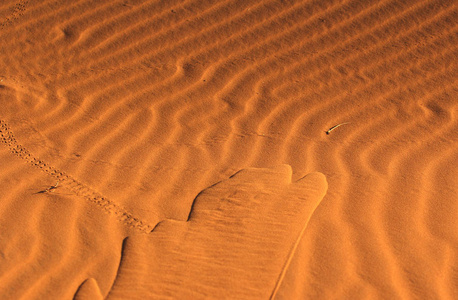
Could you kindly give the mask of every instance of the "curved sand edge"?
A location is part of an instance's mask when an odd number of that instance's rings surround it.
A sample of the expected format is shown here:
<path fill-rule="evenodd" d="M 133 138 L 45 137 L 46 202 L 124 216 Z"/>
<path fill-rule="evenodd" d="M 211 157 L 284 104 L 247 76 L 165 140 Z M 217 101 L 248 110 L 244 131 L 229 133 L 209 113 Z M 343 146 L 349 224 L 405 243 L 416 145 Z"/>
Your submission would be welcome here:
<path fill-rule="evenodd" d="M 121 299 L 126 298 L 133 294 L 140 297 L 153 298 L 167 297 L 200 299 L 217 295 L 222 298 L 232 298 L 235 294 L 239 298 L 273 298 L 277 291 L 312 214 L 326 193 L 327 183 L 324 175 L 317 173 L 310 174 L 295 182 L 291 182 L 291 166 L 283 165 L 275 168 L 267 169 L 252 168 L 240 171 L 233 176 L 201 192 L 196 198 L 188 222 L 168 220 L 161 222 L 150 235 L 132 236 L 126 239 L 119 272 L 108 298 Z"/>
<path fill-rule="evenodd" d="M 187 220 L 196 194 L 242 169 L 291 165 L 293 182 L 314 171 L 324 173 L 329 184 L 325 199 L 315 210 L 277 293 L 277 299 L 457 299 L 458 232 L 456 226 L 458 183 L 458 167 L 457 8 L 453 1 L 425 1 L 245 0 L 221 1 L 193 0 L 53 1 L 8 0 L 0 2 L 0 118 L 8 124 L 5 134 L 9 147 L 0 144 L 0 293 L 10 298 L 47 298 L 70 299 L 85 280 L 93 277 L 105 297 L 117 275 L 124 237 L 150 232 L 161 219 Z M 327 134 L 329 127 L 350 122 Z M 145 272 L 139 262 L 137 273 Z M 17 143 L 11 144 L 11 131 Z"/>

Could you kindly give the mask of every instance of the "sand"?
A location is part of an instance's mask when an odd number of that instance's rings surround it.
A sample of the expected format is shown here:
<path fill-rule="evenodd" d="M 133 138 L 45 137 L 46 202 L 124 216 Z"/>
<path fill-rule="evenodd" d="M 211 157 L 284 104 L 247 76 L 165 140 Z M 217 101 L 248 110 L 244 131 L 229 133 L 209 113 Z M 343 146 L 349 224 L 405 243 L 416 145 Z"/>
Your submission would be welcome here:
<path fill-rule="evenodd" d="M 454 0 L 394 1 L 307 1 L 270 0 L 254 1 L 64 0 L 4 0 L 0 4 L 0 299 L 458 299 L 458 32 L 458 7 Z"/>

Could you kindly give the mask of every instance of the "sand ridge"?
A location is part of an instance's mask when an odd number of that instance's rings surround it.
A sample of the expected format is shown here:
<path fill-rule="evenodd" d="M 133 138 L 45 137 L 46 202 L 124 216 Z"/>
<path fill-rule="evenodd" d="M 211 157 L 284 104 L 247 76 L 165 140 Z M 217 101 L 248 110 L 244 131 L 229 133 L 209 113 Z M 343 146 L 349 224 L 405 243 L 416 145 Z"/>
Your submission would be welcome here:
<path fill-rule="evenodd" d="M 55 188 L 63 186 L 70 190 L 79 196 L 93 202 L 109 213 L 113 213 L 119 220 L 129 226 L 147 233 L 153 229 L 153 226 L 146 224 L 109 200 L 89 188 L 78 182 L 68 175 L 54 168 L 43 161 L 36 158 L 17 142 L 13 134 L 9 129 L 7 124 L 2 120 L 0 120 L 0 135 L 4 144 L 7 145 L 11 152 L 17 156 L 25 160 L 29 164 L 39 168 L 47 174 L 55 178 L 57 181 L 56 185 L 51 187 Z M 49 188 L 39 192 L 44 192 L 51 191 L 51 189 Z"/>
<path fill-rule="evenodd" d="M 2 229 L 0 253 L 19 253 L 0 257 L 0 292 L 15 298 L 71 298 L 79 288 L 79 297 L 126 297 L 130 272 L 143 279 L 156 270 L 146 254 L 154 247 L 138 247 L 134 236 L 148 234 L 144 239 L 176 241 L 165 233 L 154 239 L 154 227 L 167 219 L 186 224 L 198 194 L 242 170 L 261 169 L 268 173 L 274 166 L 291 165 L 293 182 L 315 171 L 325 175 L 329 189 L 307 225 L 276 294 L 276 299 L 457 299 L 457 229 L 456 224 L 457 166 L 457 80 L 458 8 L 453 0 L 391 1 L 284 0 L 242 1 L 187 0 L 45 1 L 8 0 L 0 2 L 0 124 Z M 130 254 L 122 268 L 123 242 Z M 65 266 L 74 266 L 79 271 L 64 275 Z M 51 266 L 64 256 L 68 257 L 55 270 Z M 14 264 L 29 253 L 27 264 Z M 69 213 L 68 219 L 60 218 L 59 209 Z M 21 277 L 33 288 L 21 288 Z M 333 125 L 349 123 L 325 134 Z M 277 221 L 285 225 L 288 219 L 285 215 Z M 51 289 L 53 276 L 59 288 Z M 46 233 L 58 231 L 54 240 Z M 57 184 L 58 188 L 37 194 Z M 68 227 L 68 236 L 59 233 Z M 26 230 L 18 231 L 20 221 Z M 99 265 L 110 271 L 105 275 Z M 89 250 L 100 246 L 101 252 Z"/>

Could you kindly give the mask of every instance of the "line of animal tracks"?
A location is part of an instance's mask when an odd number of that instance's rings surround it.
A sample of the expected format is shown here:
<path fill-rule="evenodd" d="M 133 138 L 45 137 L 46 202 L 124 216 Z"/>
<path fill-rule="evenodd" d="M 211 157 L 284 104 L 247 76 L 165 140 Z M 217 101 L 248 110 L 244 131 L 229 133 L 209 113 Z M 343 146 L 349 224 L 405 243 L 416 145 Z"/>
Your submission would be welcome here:
<path fill-rule="evenodd" d="M 8 125 L 4 120 L 0 120 L 0 132 L 1 142 L 7 146 L 13 154 L 23 159 L 29 164 L 42 170 L 42 171 L 58 180 L 60 186 L 65 187 L 76 195 L 84 198 L 95 204 L 104 211 L 113 215 L 122 223 L 131 228 L 147 233 L 151 232 L 154 228 L 154 226 L 135 216 L 121 207 L 86 185 L 78 181 L 64 172 L 57 169 L 40 159 L 35 157 L 17 141 L 13 133 Z"/>

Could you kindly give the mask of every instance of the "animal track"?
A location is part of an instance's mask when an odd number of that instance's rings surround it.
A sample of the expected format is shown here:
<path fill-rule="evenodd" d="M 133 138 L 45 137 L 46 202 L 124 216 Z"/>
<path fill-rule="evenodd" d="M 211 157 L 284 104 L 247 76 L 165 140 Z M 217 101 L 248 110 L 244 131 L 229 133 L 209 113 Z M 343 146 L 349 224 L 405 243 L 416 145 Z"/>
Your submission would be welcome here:
<path fill-rule="evenodd" d="M 0 28 L 3 28 L 13 23 L 13 22 L 21 17 L 26 9 L 28 2 L 28 0 L 21 0 L 12 7 L 12 11 L 9 16 L 6 17 L 0 24 Z"/>
<path fill-rule="evenodd" d="M 106 212 L 115 215 L 117 219 L 129 227 L 148 233 L 152 231 L 154 227 L 146 222 L 134 216 L 123 208 L 119 206 L 82 183 L 79 182 L 70 176 L 39 159 L 34 157 L 28 150 L 18 143 L 6 122 L 0 119 L 0 132 L 1 142 L 8 146 L 11 152 L 17 156 L 23 159 L 31 165 L 39 168 L 46 173 L 56 178 L 59 182 L 59 186 L 64 186 L 76 195 L 84 198 L 96 204 Z"/>

